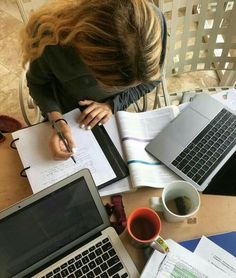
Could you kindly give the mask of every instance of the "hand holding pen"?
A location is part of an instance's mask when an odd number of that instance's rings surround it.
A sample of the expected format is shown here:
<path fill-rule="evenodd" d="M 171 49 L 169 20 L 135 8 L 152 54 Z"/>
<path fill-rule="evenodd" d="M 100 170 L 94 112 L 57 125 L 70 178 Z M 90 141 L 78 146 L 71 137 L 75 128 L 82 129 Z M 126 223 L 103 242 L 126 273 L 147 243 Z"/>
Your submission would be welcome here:
<path fill-rule="evenodd" d="M 63 117 L 54 120 L 50 114 L 49 112 L 48 115 L 47 115 L 52 127 L 53 127 L 53 133 L 50 140 L 50 146 L 53 156 L 54 160 L 67 160 L 70 156 L 72 160 L 76 163 L 76 161 L 73 155 L 74 152 L 75 154 L 75 145 L 71 131 L 71 130 L 65 119 L 61 118 Z"/>

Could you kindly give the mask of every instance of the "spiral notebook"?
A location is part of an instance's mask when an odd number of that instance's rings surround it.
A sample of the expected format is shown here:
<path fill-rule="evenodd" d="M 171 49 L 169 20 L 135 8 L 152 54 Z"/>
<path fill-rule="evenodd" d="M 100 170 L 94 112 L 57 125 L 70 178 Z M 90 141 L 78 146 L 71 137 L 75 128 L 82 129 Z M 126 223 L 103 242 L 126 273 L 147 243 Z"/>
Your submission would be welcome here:
<path fill-rule="evenodd" d="M 64 115 L 64 116 L 71 128 L 75 141 L 76 141 L 77 151 L 74 156 L 76 160 L 76 164 L 70 159 L 63 161 L 57 161 L 53 160 L 48 144 L 51 133 L 51 127 L 49 122 L 44 122 L 12 133 L 14 145 L 18 152 L 24 168 L 21 172 L 21 175 L 26 175 L 33 191 L 35 193 L 77 172 L 82 169 L 87 168 L 90 170 L 97 186 L 100 189 L 129 175 L 128 169 L 120 154 L 113 143 L 103 126 L 98 126 L 90 130 L 80 129 L 76 120 L 80 112 L 78 108 L 74 110 Z"/>

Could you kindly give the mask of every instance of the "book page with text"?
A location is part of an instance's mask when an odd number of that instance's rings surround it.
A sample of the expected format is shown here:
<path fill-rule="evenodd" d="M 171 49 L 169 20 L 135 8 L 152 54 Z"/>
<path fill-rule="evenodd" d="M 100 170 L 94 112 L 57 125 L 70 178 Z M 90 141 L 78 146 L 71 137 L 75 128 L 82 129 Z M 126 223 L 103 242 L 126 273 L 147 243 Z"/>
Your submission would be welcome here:
<path fill-rule="evenodd" d="M 117 121 L 121 139 L 126 157 L 130 173 L 132 183 L 134 187 L 147 186 L 161 188 L 167 184 L 177 179 L 179 179 L 177 175 L 145 151 L 146 145 L 178 114 L 178 107 L 174 106 L 170 106 L 146 112 L 136 113 L 121 111 L 117 112 Z"/>

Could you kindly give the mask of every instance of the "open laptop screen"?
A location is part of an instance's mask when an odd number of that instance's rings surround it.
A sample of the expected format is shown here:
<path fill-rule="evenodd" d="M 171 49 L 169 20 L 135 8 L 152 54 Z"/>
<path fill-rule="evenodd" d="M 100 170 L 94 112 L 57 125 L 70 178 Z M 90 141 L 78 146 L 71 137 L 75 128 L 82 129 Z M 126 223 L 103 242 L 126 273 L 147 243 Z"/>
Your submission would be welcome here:
<path fill-rule="evenodd" d="M 0 221 L 0 277 L 10 277 L 36 263 L 66 245 L 92 230 L 102 224 L 102 219 L 94 201 L 83 177 L 59 189 L 6 217 Z"/>

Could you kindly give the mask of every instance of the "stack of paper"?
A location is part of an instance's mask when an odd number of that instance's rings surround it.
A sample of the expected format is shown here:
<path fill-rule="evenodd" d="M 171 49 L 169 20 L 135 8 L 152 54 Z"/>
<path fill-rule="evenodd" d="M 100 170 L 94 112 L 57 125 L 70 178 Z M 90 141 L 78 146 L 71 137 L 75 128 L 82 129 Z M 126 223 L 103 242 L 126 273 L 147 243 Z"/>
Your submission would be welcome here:
<path fill-rule="evenodd" d="M 197 247 L 193 253 L 172 240 L 167 240 L 170 248 L 170 252 L 166 255 L 162 254 L 156 250 L 149 260 L 142 273 L 141 278 L 152 278 L 156 277 L 164 278 L 162 277 L 169 278 L 215 278 L 236 277 L 236 258 L 232 255 L 220 247 L 204 236 L 203 236 L 200 241 Z"/>
<path fill-rule="evenodd" d="M 227 90 L 224 90 L 219 92 L 215 94 L 212 94 L 212 98 L 213 97 L 219 101 L 224 105 L 226 106 L 233 111 L 235 111 L 236 113 L 236 89 L 231 89 Z"/>

